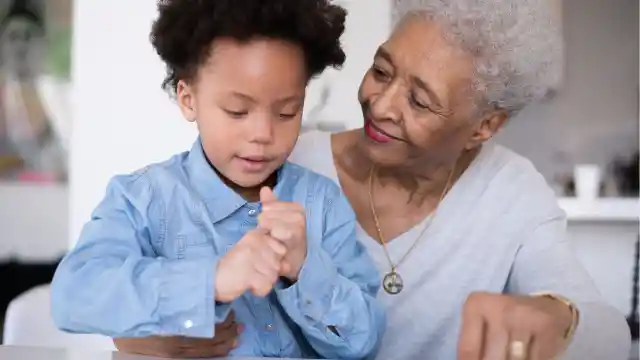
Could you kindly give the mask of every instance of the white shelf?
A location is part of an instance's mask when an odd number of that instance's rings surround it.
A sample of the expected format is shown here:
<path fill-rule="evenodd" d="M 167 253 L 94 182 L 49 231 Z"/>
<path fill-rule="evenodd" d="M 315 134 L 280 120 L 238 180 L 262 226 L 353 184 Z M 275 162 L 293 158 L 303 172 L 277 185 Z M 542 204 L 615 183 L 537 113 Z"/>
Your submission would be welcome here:
<path fill-rule="evenodd" d="M 559 206 L 564 209 L 567 215 L 569 221 L 630 221 L 637 222 L 640 215 L 640 199 L 634 198 L 602 198 L 589 201 L 575 198 L 559 198 Z"/>

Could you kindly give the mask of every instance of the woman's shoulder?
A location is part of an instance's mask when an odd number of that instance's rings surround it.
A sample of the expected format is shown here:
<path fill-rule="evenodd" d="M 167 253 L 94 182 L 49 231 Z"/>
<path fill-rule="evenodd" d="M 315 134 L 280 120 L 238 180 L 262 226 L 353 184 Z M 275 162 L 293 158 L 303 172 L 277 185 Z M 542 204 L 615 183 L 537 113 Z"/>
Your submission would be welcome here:
<path fill-rule="evenodd" d="M 558 204 L 556 195 L 543 176 L 529 159 L 499 144 L 490 143 L 482 150 L 475 164 L 470 168 L 472 177 L 471 183 L 475 183 L 476 189 L 482 192 L 484 200 L 506 210 L 513 216 L 540 219 L 564 215 Z"/>
<path fill-rule="evenodd" d="M 288 159 L 290 162 L 306 168 L 323 175 L 335 181 L 337 180 L 335 167 L 332 150 L 331 141 L 332 133 L 319 130 L 308 130 L 301 134 L 293 150 Z"/>

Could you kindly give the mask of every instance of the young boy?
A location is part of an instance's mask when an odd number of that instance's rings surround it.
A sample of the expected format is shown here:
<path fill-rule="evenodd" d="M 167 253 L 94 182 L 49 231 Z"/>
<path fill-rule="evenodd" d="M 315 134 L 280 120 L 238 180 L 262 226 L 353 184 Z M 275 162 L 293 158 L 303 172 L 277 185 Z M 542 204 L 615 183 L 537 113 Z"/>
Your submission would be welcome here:
<path fill-rule="evenodd" d="M 215 325 L 223 322 L 232 311 L 245 328 L 232 355 L 293 357 L 364 358 L 373 354 L 385 328 L 383 313 L 375 299 L 380 280 L 375 267 L 355 237 L 355 216 L 336 185 L 328 179 L 285 161 L 299 136 L 305 89 L 309 80 L 329 66 L 341 66 L 345 56 L 338 41 L 344 29 L 345 11 L 328 0 L 161 0 L 158 17 L 151 32 L 152 43 L 169 70 L 163 85 L 173 93 L 186 120 L 197 124 L 200 136 L 191 150 L 129 175 L 116 176 L 108 186 L 107 193 L 84 228 L 77 245 L 58 267 L 52 286 L 53 319 L 62 330 L 79 333 L 97 333 L 113 337 L 179 336 L 213 338 Z"/>

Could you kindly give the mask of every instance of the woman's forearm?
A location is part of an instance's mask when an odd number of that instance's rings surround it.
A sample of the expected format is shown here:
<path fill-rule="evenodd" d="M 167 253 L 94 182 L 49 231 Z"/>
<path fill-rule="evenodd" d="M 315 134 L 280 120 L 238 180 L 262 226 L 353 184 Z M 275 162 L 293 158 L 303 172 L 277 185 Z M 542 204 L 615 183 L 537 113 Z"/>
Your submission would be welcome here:
<path fill-rule="evenodd" d="M 630 330 L 624 317 L 618 310 L 609 305 L 599 302 L 584 302 L 576 304 L 580 312 L 580 317 L 578 326 L 567 349 L 559 359 L 568 360 L 604 359 L 613 360 L 626 360 L 629 356 L 631 345 Z"/>

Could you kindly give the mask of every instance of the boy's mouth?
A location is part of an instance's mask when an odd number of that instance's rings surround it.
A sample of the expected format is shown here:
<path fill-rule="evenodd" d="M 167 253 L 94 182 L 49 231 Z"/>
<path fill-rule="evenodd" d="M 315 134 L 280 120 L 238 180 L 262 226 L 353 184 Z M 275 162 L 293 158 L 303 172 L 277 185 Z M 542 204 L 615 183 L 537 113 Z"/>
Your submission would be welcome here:
<path fill-rule="evenodd" d="M 237 156 L 236 158 L 239 160 L 240 164 L 244 171 L 251 172 L 261 172 L 267 169 L 273 160 L 274 159 L 263 156 Z"/>

